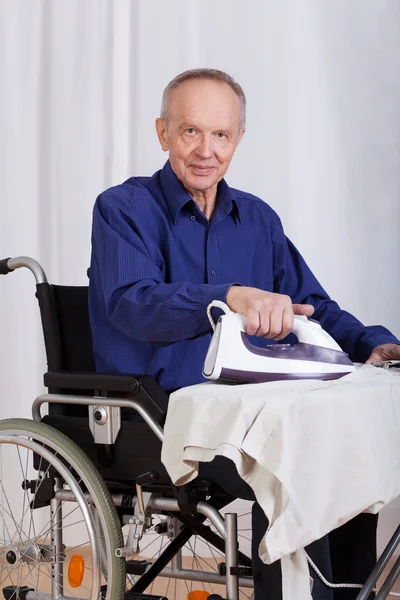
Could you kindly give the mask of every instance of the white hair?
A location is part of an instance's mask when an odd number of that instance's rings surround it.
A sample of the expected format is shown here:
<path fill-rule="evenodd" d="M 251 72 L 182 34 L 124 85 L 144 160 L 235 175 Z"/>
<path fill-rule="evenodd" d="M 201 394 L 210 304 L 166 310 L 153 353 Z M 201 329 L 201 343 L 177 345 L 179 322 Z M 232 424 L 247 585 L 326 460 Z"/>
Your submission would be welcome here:
<path fill-rule="evenodd" d="M 191 80 L 205 80 L 216 81 L 228 84 L 238 97 L 240 102 L 240 128 L 241 130 L 245 128 L 246 120 L 246 97 L 242 88 L 230 75 L 220 70 L 203 68 L 185 71 L 177 76 L 168 84 L 163 93 L 160 115 L 162 119 L 167 120 L 171 97 L 172 92 L 184 82 Z"/>

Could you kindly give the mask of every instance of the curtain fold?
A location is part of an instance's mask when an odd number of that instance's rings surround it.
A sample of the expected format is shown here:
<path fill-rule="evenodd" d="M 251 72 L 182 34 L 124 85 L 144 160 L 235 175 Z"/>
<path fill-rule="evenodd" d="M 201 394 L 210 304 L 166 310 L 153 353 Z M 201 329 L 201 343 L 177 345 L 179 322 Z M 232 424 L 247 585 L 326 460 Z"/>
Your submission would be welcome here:
<path fill-rule="evenodd" d="M 204 66 L 227 70 L 243 85 L 248 97 L 248 130 L 226 177 L 232 186 L 246 189 L 268 201 L 282 217 L 285 228 L 329 293 L 344 307 L 369 324 L 381 323 L 400 335 L 399 299 L 400 273 L 397 263 L 400 246 L 400 7 L 396 0 L 364 0 L 325 2 L 318 0 L 265 1 L 215 0 L 56 0 L 0 0 L 0 257 L 27 253 L 41 262 L 53 283 L 85 284 L 90 255 L 91 210 L 98 192 L 133 175 L 149 175 L 162 166 L 167 157 L 158 147 L 153 120 L 158 116 L 162 91 L 170 79 L 185 69 Z M 19 272 L 0 280 L 0 417 L 29 415 L 32 401 L 41 390 L 44 354 L 31 274 Z"/>

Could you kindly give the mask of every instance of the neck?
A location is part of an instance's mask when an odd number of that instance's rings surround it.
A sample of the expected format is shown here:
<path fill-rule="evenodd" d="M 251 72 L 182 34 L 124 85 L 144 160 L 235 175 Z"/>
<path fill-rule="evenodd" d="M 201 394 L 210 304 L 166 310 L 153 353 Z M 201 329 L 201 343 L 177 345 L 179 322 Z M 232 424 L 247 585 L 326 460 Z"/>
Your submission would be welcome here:
<path fill-rule="evenodd" d="M 215 208 L 217 196 L 217 184 L 211 188 L 207 190 L 202 191 L 196 190 L 187 190 L 190 195 L 195 202 L 208 220 L 211 218 Z"/>

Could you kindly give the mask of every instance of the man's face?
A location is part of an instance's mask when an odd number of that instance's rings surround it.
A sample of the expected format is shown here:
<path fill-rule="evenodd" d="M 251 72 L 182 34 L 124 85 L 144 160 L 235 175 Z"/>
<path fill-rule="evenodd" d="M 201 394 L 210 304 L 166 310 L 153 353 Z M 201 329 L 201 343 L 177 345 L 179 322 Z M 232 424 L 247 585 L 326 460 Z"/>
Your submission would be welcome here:
<path fill-rule="evenodd" d="M 162 149 L 169 152 L 169 159 L 173 170 L 188 191 L 206 192 L 216 186 L 226 173 L 234 153 L 245 131 L 240 129 L 240 100 L 228 84 L 205 80 L 190 80 L 183 83 L 172 92 L 167 120 L 157 119 L 156 126 L 159 139 Z"/>

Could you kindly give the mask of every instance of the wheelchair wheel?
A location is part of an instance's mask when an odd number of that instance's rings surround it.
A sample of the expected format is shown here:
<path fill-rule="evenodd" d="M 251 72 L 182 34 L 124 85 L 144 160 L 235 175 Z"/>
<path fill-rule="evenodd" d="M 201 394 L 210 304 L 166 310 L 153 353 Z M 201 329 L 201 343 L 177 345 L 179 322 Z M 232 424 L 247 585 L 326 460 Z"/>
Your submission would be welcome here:
<path fill-rule="evenodd" d="M 43 600 L 66 598 L 81 600 L 123 600 L 125 588 L 125 560 L 116 557 L 115 550 L 124 544 L 119 519 L 108 489 L 93 463 L 77 445 L 60 432 L 45 424 L 23 419 L 0 420 L 0 598 L 20 598 Z M 102 539 L 98 538 L 90 507 L 94 507 L 101 525 Z M 107 563 L 107 581 L 101 580 L 102 560 Z"/>
<path fill-rule="evenodd" d="M 170 600 L 190 600 L 205 599 L 214 594 L 226 598 L 225 585 L 214 581 L 214 577 L 219 575 L 221 564 L 225 562 L 224 553 L 209 541 L 198 535 L 193 535 L 168 565 L 167 569 L 184 569 L 188 573 L 187 577 L 176 577 L 167 573 L 156 578 L 146 590 L 147 594 L 163 595 Z M 147 561 L 152 564 L 165 552 L 180 530 L 182 525 L 176 518 L 167 517 L 163 515 L 153 515 L 153 525 L 144 535 L 140 543 L 140 554 L 134 559 Z M 250 556 L 251 550 L 251 502 L 235 501 L 224 508 L 222 512 L 236 512 L 238 516 L 238 532 L 239 548 L 246 556 Z M 254 596 L 252 587 L 239 586 L 239 600 L 252 600 Z M 135 575 L 127 575 L 127 591 L 131 588 L 140 577 Z M 209 527 L 210 531 L 217 534 L 216 529 L 207 518 L 204 522 L 204 527 Z M 196 578 L 198 571 L 204 572 L 204 580 Z M 189 576 L 191 572 L 196 572 L 193 577 Z"/>

